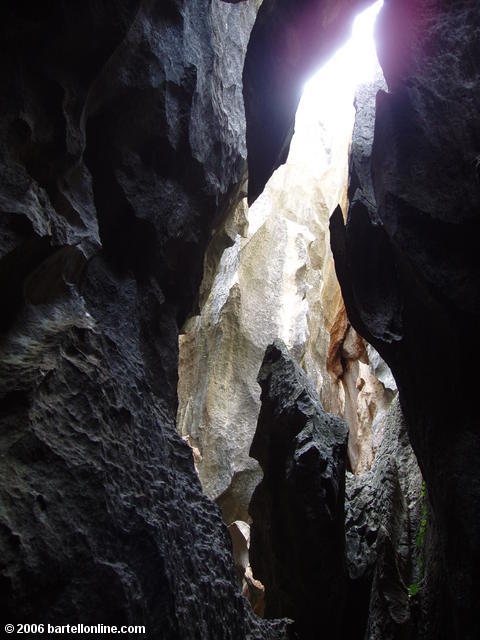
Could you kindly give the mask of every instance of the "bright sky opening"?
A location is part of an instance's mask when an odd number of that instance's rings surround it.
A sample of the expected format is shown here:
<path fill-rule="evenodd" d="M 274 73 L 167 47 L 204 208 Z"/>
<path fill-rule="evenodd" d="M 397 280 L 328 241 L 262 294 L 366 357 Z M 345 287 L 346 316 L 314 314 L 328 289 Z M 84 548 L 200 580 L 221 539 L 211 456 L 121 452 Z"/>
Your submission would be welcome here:
<path fill-rule="evenodd" d="M 279 189 L 282 182 L 287 197 L 295 198 L 293 209 L 303 206 L 312 206 L 312 216 L 315 208 L 310 202 L 313 197 L 311 185 L 316 184 L 318 189 L 326 188 L 322 198 L 327 204 L 336 206 L 340 196 L 334 190 L 330 193 L 332 184 L 345 184 L 348 165 L 348 151 L 355 118 L 354 101 L 355 92 L 358 85 L 375 79 L 381 70 L 377 59 L 373 34 L 375 20 L 384 1 L 380 0 L 358 16 L 354 21 L 351 38 L 306 84 L 296 115 L 295 132 L 291 144 L 287 164 L 280 167 L 271 178 L 273 189 Z M 249 210 L 249 235 L 255 233 L 268 216 L 271 209 L 269 198 L 269 186 Z M 297 178 L 300 174 L 310 192 L 305 196 Z M 290 173 L 288 167 L 295 168 Z M 324 176 L 328 170 L 329 177 Z"/>
<path fill-rule="evenodd" d="M 353 24 L 351 39 L 305 84 L 303 96 L 297 115 L 297 129 L 303 119 L 311 120 L 315 113 L 320 117 L 324 118 L 335 117 L 338 121 L 351 107 L 355 89 L 358 85 L 374 79 L 379 70 L 374 39 L 374 23 L 383 4 L 383 0 L 379 0 L 366 10 L 357 16 Z"/>

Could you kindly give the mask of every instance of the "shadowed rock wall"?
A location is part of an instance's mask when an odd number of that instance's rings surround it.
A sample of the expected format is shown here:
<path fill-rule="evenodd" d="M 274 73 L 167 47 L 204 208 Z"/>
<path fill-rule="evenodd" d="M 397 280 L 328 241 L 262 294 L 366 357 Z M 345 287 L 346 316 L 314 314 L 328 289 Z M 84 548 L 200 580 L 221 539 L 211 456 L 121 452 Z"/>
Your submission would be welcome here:
<path fill-rule="evenodd" d="M 389 90 L 378 95 L 371 168 L 373 185 L 371 207 L 353 196 L 346 228 L 340 210 L 332 219 L 332 246 L 349 318 L 355 328 L 379 351 L 394 373 L 414 450 L 427 483 L 437 535 L 436 545 L 439 568 L 446 584 L 437 586 L 438 628 L 442 638 L 475 638 L 480 634 L 475 595 L 480 589 L 480 556 L 475 540 L 479 538 L 480 494 L 477 469 L 480 456 L 480 442 L 475 403 L 461 401 L 476 396 L 476 379 L 465 374 L 479 356 L 479 261 L 475 243 L 479 233 L 480 182 L 478 168 L 480 129 L 479 106 L 479 10 L 477 1 L 415 0 L 386 0 L 379 22 L 379 56 Z M 285 99 L 286 106 L 262 137 L 261 127 L 268 121 L 266 115 L 255 120 L 254 97 L 262 77 L 270 77 L 269 91 L 263 94 L 263 115 L 277 108 L 276 87 L 284 86 L 289 69 L 295 68 L 299 76 L 309 66 L 309 57 L 300 53 L 290 68 L 278 51 L 302 32 L 294 18 L 281 22 L 290 4 L 284 0 L 272 31 L 259 19 L 249 49 L 244 77 L 248 127 L 250 194 L 253 199 L 277 163 L 283 159 L 293 117 L 295 89 Z M 268 48 L 261 72 L 255 72 L 256 49 Z M 275 2 L 262 5 L 265 18 Z"/>
<path fill-rule="evenodd" d="M 438 632 L 437 620 L 431 615 L 436 606 L 432 593 L 437 583 L 437 567 L 426 535 L 419 541 L 420 523 L 428 503 L 422 492 L 422 477 L 410 443 L 397 397 L 383 420 L 383 440 L 371 471 L 357 476 L 345 472 L 348 428 L 340 419 L 325 412 L 309 378 L 299 367 L 281 341 L 276 341 L 267 348 L 258 379 L 262 390 L 262 404 L 251 453 L 260 463 L 265 476 L 253 494 L 249 509 L 252 517 L 250 556 L 254 572 L 265 584 L 265 616 L 292 616 L 299 639 L 317 638 L 322 633 L 333 639 L 400 640 L 404 638 L 435 639 Z M 418 593 L 411 593 L 411 584 L 421 587 Z M 429 532 L 432 525 L 429 513 L 427 526 Z"/>
<path fill-rule="evenodd" d="M 250 454 L 260 462 L 264 476 L 253 495 L 250 507 L 252 517 L 250 558 L 254 573 L 265 586 L 265 616 L 287 616 L 295 619 L 295 627 L 301 639 L 312 639 L 323 633 L 330 638 L 340 638 L 346 591 L 346 576 L 344 560 L 344 521 L 345 465 L 348 431 L 346 424 L 338 417 L 325 412 L 309 379 L 294 361 L 281 341 L 276 341 L 267 348 L 258 379 L 262 390 L 262 404 L 257 427 Z"/>
<path fill-rule="evenodd" d="M 0 162 L 0 294 L 2 302 L 0 353 L 1 448 L 0 582 L 4 622 L 144 624 L 150 638 L 283 638 L 282 624 L 257 621 L 236 584 L 229 537 L 216 506 L 202 495 L 190 450 L 175 431 L 178 325 L 192 307 L 201 277 L 202 257 L 214 219 L 221 219 L 245 177 L 246 155 L 241 80 L 243 59 L 257 3 L 224 4 L 216 0 L 171 0 L 167 2 L 3 3 L 0 11 L 2 92 Z"/>
<path fill-rule="evenodd" d="M 363 180 L 352 197 L 345 229 L 340 211 L 332 219 L 332 246 L 349 318 L 357 330 L 373 344 L 391 367 L 398 385 L 402 405 L 409 427 L 409 435 L 428 486 L 434 521 L 432 527 L 439 575 L 445 582 L 436 586 L 436 619 L 439 638 L 477 638 L 480 630 L 476 608 L 480 579 L 480 554 L 475 541 L 480 533 L 480 494 L 478 476 L 480 441 L 475 405 L 460 398 L 475 397 L 475 381 L 464 374 L 479 355 L 479 260 L 474 238 L 479 235 L 480 185 L 478 167 L 480 132 L 480 53 L 478 35 L 480 14 L 477 2 L 454 3 L 437 1 L 403 2 L 388 0 L 379 20 L 379 55 L 389 90 L 377 95 L 375 129 L 371 159 L 372 182 Z"/>
<path fill-rule="evenodd" d="M 397 397 L 383 420 L 383 439 L 371 471 L 358 477 L 347 473 L 345 511 L 346 552 L 349 580 L 349 610 L 357 612 L 359 628 L 363 617 L 366 639 L 371 640 L 393 640 L 405 638 L 436 638 L 438 631 L 431 607 L 432 599 L 427 591 L 435 588 L 434 578 L 435 566 L 427 563 L 426 542 L 418 538 L 423 510 L 427 505 L 427 497 L 422 497 L 422 477 L 408 438 L 407 429 Z M 416 594 L 409 593 L 409 587 L 417 584 L 422 586 Z M 431 528 L 431 517 L 426 526 Z"/>

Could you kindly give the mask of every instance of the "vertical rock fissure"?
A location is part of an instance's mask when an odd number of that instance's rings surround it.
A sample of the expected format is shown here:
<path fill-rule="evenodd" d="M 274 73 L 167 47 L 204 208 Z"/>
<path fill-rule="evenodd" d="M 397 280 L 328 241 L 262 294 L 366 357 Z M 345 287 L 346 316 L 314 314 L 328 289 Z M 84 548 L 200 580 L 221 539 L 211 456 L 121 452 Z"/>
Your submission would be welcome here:
<path fill-rule="evenodd" d="M 350 426 L 349 465 L 357 473 L 371 468 L 374 443 L 372 428 L 376 416 L 384 413 L 394 392 L 394 384 L 386 385 L 375 376 L 376 355 L 355 332 L 348 322 L 330 250 L 328 219 L 337 205 L 347 209 L 348 157 L 354 121 L 353 87 L 331 79 L 338 69 L 331 63 L 306 89 L 297 113 L 296 128 L 287 162 L 275 172 L 262 194 L 250 208 L 243 200 L 212 238 L 204 262 L 204 276 L 200 291 L 200 315 L 191 317 L 184 326 L 180 338 L 178 430 L 194 449 L 198 471 L 206 494 L 220 503 L 226 523 L 247 518 L 249 496 L 260 478 L 258 467 L 248 455 L 259 409 L 259 392 L 256 377 L 266 346 L 276 337 L 283 339 L 305 371 L 311 376 L 326 409 L 345 417 Z M 357 102 L 370 99 L 374 90 L 357 92 Z M 357 137 L 362 137 L 365 125 L 362 111 L 361 125 L 356 124 Z M 375 118 L 369 101 L 367 117 Z"/>
<path fill-rule="evenodd" d="M 347 468 L 358 474 L 369 472 L 382 439 L 384 419 L 397 390 L 392 375 L 377 353 L 354 331 L 347 318 L 331 254 L 328 221 L 338 204 L 346 212 L 348 191 L 356 181 L 355 171 L 362 171 L 349 161 L 349 150 L 362 143 L 368 131 L 373 131 L 375 93 L 383 84 L 383 77 L 376 62 L 376 79 L 355 90 L 334 82 L 329 67 L 307 86 L 296 117 L 296 125 L 287 162 L 276 171 L 255 203 L 249 207 L 244 199 L 214 234 L 204 259 L 204 276 L 200 291 L 200 314 L 189 318 L 179 337 L 179 368 L 177 429 L 191 448 L 204 493 L 218 504 L 231 533 L 239 578 L 258 613 L 264 608 L 248 563 L 249 527 L 252 521 L 250 499 L 263 474 L 258 463 L 249 453 L 260 409 L 260 390 L 256 379 L 266 346 L 278 337 L 284 341 L 294 358 L 311 379 L 325 410 L 343 417 L 349 426 Z M 316 98 L 320 91 L 330 99 Z"/>

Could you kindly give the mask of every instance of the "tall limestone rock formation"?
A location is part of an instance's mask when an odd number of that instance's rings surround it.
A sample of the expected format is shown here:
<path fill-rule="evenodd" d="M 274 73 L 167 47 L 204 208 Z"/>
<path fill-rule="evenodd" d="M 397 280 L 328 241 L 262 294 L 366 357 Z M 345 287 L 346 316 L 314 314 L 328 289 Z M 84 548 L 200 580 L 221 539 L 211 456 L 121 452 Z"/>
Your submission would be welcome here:
<path fill-rule="evenodd" d="M 384 436 L 371 471 L 360 475 L 345 474 L 348 428 L 342 420 L 325 412 L 309 378 L 300 368 L 280 340 L 267 347 L 258 379 L 262 389 L 260 414 L 250 454 L 260 462 L 264 476 L 253 495 L 250 507 L 252 517 L 250 556 L 254 572 L 265 584 L 265 616 L 290 616 L 295 622 L 295 630 L 303 640 L 317 638 L 322 634 L 332 639 L 400 640 L 404 638 L 437 638 L 438 622 L 431 614 L 435 611 L 434 592 L 438 577 L 437 568 L 430 543 L 431 513 L 421 474 L 411 446 L 398 398 L 393 402 L 383 420 Z"/>
<path fill-rule="evenodd" d="M 217 508 L 202 494 L 189 449 L 175 431 L 178 329 L 194 310 L 206 245 L 236 203 L 244 181 L 246 158 L 241 88 L 243 56 L 258 3 L 197 0 L 118 0 L 82 3 L 52 1 L 45 3 L 3 2 L 0 11 L 2 106 L 0 118 L 0 291 L 2 303 L 0 353 L 1 486 L 0 539 L 2 606 L 8 622 L 91 622 L 145 624 L 150 635 L 160 638 L 282 638 L 282 624 L 257 621 L 238 593 L 228 537 Z M 478 319 L 479 152 L 479 13 L 477 0 L 386 0 L 380 25 L 381 61 L 389 90 L 378 98 L 372 159 L 375 211 L 335 219 L 335 257 L 350 321 L 387 361 L 396 376 L 410 437 L 426 480 L 431 507 L 432 557 L 438 566 L 433 614 L 438 640 L 476 640 L 480 634 L 475 595 L 480 589 L 479 529 L 480 497 L 478 477 L 480 453 L 476 404 L 476 378 L 466 373 L 479 356 Z M 287 152 L 303 81 L 346 35 L 351 17 L 368 0 L 263 0 L 249 43 L 243 77 L 247 128 L 250 202 L 254 200 Z"/>
<path fill-rule="evenodd" d="M 251 561 L 254 572 L 265 585 L 265 616 L 287 616 L 295 620 L 295 629 L 302 640 L 312 640 L 322 634 L 333 639 L 340 638 L 346 595 L 346 585 L 344 521 L 345 475 L 348 427 L 340 418 L 325 412 L 309 378 L 300 368 L 281 341 L 277 340 L 267 347 L 258 378 L 262 391 L 262 405 L 250 454 L 261 463 L 264 476 L 253 495 L 250 507 L 253 518 L 251 534 Z"/>
<path fill-rule="evenodd" d="M 248 210 L 244 202 L 226 227 L 231 236 L 231 245 L 223 251 L 211 278 L 213 256 L 206 255 L 205 279 L 211 282 L 200 316 L 189 319 L 180 340 L 178 429 L 200 453 L 197 466 L 205 493 L 220 503 L 227 524 L 237 519 L 248 521 L 248 506 L 252 492 L 261 477 L 258 464 L 248 455 L 260 407 L 260 391 L 256 379 L 266 346 L 275 338 L 282 338 L 315 381 L 325 405 L 338 413 L 342 412 L 341 384 L 326 370 L 331 328 L 340 322 L 345 332 L 346 317 L 329 245 L 328 219 L 339 201 L 346 202 L 348 148 L 353 124 L 353 105 L 346 104 L 342 130 L 333 125 L 338 114 L 326 109 L 312 110 L 312 100 L 305 96 L 297 115 L 297 127 L 287 163 L 278 169 L 255 204 Z"/>
<path fill-rule="evenodd" d="M 429 490 L 439 580 L 436 586 L 436 638 L 472 639 L 480 636 L 480 623 L 476 613 L 480 583 L 480 552 L 474 541 L 480 536 L 480 486 L 478 475 L 480 448 L 477 413 L 474 404 L 460 399 L 475 396 L 476 381 L 465 373 L 479 356 L 480 274 L 476 242 L 480 229 L 480 194 L 478 166 L 480 131 L 480 46 L 478 35 L 480 16 L 478 2 L 409 1 L 389 0 L 380 16 L 379 55 L 389 90 L 377 95 L 375 128 L 370 164 L 371 181 L 360 183 L 359 188 L 369 195 L 369 204 L 359 195 L 352 198 L 345 227 L 339 211 L 332 222 L 332 247 L 349 317 L 355 328 L 377 349 L 394 373 L 413 446 Z"/>
<path fill-rule="evenodd" d="M 480 129 L 479 9 L 477 0 L 385 0 L 378 27 L 380 61 L 389 89 L 378 96 L 372 159 L 373 188 L 376 202 L 374 215 L 365 207 L 350 208 L 346 228 L 340 210 L 334 218 L 332 231 L 334 256 L 350 321 L 358 332 L 372 344 L 390 366 L 396 378 L 412 444 L 427 484 L 432 508 L 432 521 L 437 528 L 436 555 L 440 579 L 437 586 L 435 618 L 440 639 L 476 639 L 480 634 L 475 595 L 480 589 L 480 555 L 475 541 L 479 536 L 480 494 L 478 476 L 480 452 L 476 403 L 461 401 L 476 396 L 476 378 L 465 374 L 479 357 L 479 260 L 475 243 L 479 233 L 480 194 L 478 168 Z M 246 102 L 251 198 L 267 180 L 282 156 L 291 133 L 298 94 L 298 83 L 285 81 L 289 71 L 300 75 L 311 67 L 312 50 L 308 37 L 304 47 L 286 48 L 278 59 L 277 42 L 300 42 L 305 29 L 277 15 L 276 29 L 269 30 L 265 4 L 259 15 L 247 53 L 244 93 Z M 281 115 L 269 126 L 267 115 L 277 104 L 280 87 L 292 86 L 282 103 Z M 297 7 L 295 0 L 283 0 L 281 16 L 291 16 Z M 272 79 L 261 97 L 263 118 L 258 116 L 259 89 L 265 76 Z M 285 62 L 295 50 L 291 66 L 285 71 Z"/>
<path fill-rule="evenodd" d="M 164 2 L 117 0 L 110 2 L 1 3 L 0 16 L 2 103 L 0 122 L 0 293 L 2 302 L 0 354 L 1 486 L 0 535 L 2 622 L 11 623 L 145 625 L 149 638 L 281 638 L 283 624 L 256 620 L 236 584 L 230 541 L 217 507 L 202 494 L 189 449 L 175 429 L 178 329 L 192 305 L 200 280 L 202 259 L 213 221 L 225 214 L 246 175 L 245 127 L 241 81 L 244 55 L 258 3 L 253 0 L 236 5 L 213 0 L 171 0 Z"/>
<path fill-rule="evenodd" d="M 349 448 L 349 466 L 357 473 L 368 470 L 372 465 L 375 443 L 380 437 L 376 427 L 394 395 L 395 384 L 386 387 L 377 378 L 370 364 L 365 342 L 349 325 L 335 271 L 330 246 L 328 221 L 337 204 L 347 205 L 348 157 L 354 118 L 354 87 L 337 82 L 335 64 L 329 64 L 307 84 L 297 112 L 295 129 L 287 162 L 274 173 L 258 200 L 249 208 L 243 202 L 213 238 L 205 261 L 201 315 L 189 319 L 180 338 L 179 395 L 178 426 L 180 433 L 196 450 L 198 471 L 205 493 L 220 504 L 225 521 L 247 520 L 249 499 L 261 476 L 258 465 L 248 455 L 260 407 L 260 392 L 256 380 L 266 346 L 276 338 L 282 339 L 298 362 L 312 379 L 325 409 L 345 418 L 350 427 Z M 380 71 L 372 87 L 365 87 L 356 95 L 357 111 L 367 107 L 373 124 L 375 92 L 383 81 Z M 354 138 L 362 135 L 357 126 Z M 373 360 L 379 356 L 370 351 Z"/>

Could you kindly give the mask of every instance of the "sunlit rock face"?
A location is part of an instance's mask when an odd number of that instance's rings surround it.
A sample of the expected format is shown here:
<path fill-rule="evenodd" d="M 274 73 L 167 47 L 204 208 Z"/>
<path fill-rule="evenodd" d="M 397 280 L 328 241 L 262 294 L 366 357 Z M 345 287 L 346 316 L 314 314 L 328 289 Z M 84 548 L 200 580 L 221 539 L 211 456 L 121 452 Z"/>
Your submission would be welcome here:
<path fill-rule="evenodd" d="M 225 4 L 216 0 L 137 2 L 127 0 L 104 3 L 9 3 L 1 6 L 2 78 L 0 221 L 0 291 L 2 303 L 0 360 L 1 478 L 0 544 L 2 612 L 10 623 L 145 625 L 149 638 L 282 638 L 282 624 L 256 621 L 236 582 L 230 540 L 217 507 L 202 494 L 190 450 L 175 430 L 178 331 L 200 282 L 202 258 L 213 220 L 223 214 L 245 176 L 246 149 L 241 80 L 244 55 L 257 3 Z"/>
<path fill-rule="evenodd" d="M 265 605 L 264 599 L 265 593 L 264 585 L 259 581 L 253 577 L 253 573 L 250 564 L 249 556 L 250 538 L 250 527 L 248 523 L 241 521 L 234 521 L 228 527 L 229 532 L 232 540 L 233 553 L 238 580 L 242 587 L 242 593 L 249 601 L 254 612 L 258 615 L 263 617 Z"/>
<path fill-rule="evenodd" d="M 349 325 L 346 331 L 340 352 L 343 366 L 341 380 L 344 401 L 341 414 L 346 421 L 349 427 L 348 457 L 350 469 L 355 473 L 362 473 L 369 470 L 373 462 L 377 448 L 382 443 L 383 426 L 383 420 L 390 404 L 396 393 L 396 386 L 393 380 L 390 388 L 376 377 L 374 363 L 381 358 L 371 347 L 367 348 L 363 338 Z"/>
<path fill-rule="evenodd" d="M 261 477 L 258 466 L 248 453 L 260 406 L 256 377 L 267 344 L 278 337 L 284 341 L 297 361 L 310 376 L 326 410 L 344 416 L 350 428 L 349 447 L 349 467 L 356 473 L 367 471 L 373 462 L 374 450 L 381 440 L 381 418 L 394 394 L 376 378 L 370 364 L 365 342 L 349 324 L 335 272 L 329 241 L 328 220 L 338 202 L 346 208 L 348 155 L 354 116 L 354 87 L 338 82 L 336 66 L 330 63 L 307 84 L 296 118 L 296 128 L 287 162 L 275 172 L 262 194 L 250 209 L 243 202 L 213 239 L 205 261 L 201 315 L 189 320 L 180 339 L 178 428 L 182 436 L 189 437 L 201 456 L 197 466 L 205 493 L 220 503 L 226 523 L 239 519 L 247 520 L 249 496 Z M 378 69 L 378 81 L 358 91 L 356 101 L 367 102 L 373 124 L 375 90 L 382 79 Z M 327 89 L 332 94 L 321 100 Z M 229 239 L 231 246 L 222 252 Z"/>
<path fill-rule="evenodd" d="M 347 327 L 344 307 L 334 269 L 327 232 L 329 216 L 339 201 L 345 202 L 346 192 L 348 148 L 353 124 L 353 106 L 347 102 L 342 113 L 313 108 L 306 95 L 297 115 L 297 127 L 287 164 L 277 170 L 261 196 L 248 212 L 248 232 L 244 232 L 245 205 L 242 204 L 226 227 L 234 243 L 222 253 L 212 282 L 210 261 L 206 263 L 206 276 L 212 283 L 200 315 L 188 321 L 180 341 L 178 428 L 182 435 L 188 435 L 201 454 L 197 469 L 205 492 L 220 503 L 226 523 L 239 519 L 247 521 L 250 496 L 261 476 L 258 464 L 249 457 L 249 449 L 255 429 L 260 405 L 260 391 L 256 379 L 266 346 L 277 337 L 283 339 L 296 359 L 310 375 L 319 391 L 324 407 L 341 414 L 344 407 L 343 389 L 339 379 L 343 369 L 334 376 L 326 368 L 331 333 L 339 322 L 344 333 Z"/>

